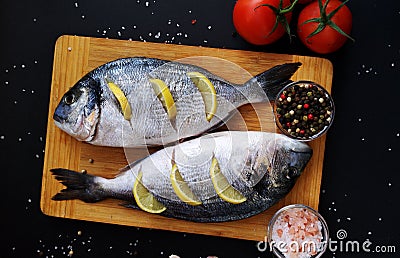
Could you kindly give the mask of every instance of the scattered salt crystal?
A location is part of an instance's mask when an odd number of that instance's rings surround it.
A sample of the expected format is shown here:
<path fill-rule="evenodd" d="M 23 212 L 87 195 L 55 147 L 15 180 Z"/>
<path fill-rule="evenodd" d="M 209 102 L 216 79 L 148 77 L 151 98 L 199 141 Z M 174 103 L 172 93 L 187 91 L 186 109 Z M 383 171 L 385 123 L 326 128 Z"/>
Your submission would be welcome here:
<path fill-rule="evenodd" d="M 178 256 L 173 254 L 168 257 L 170 258 L 181 258 Z"/>
<path fill-rule="evenodd" d="M 388 148 L 388 151 L 392 151 L 392 149 L 390 148 Z"/>
<path fill-rule="evenodd" d="M 210 24 L 207 28 L 210 30 L 212 27 Z"/>
<path fill-rule="evenodd" d="M 75 2 L 74 4 L 77 9 L 78 7 L 78 2 Z"/>
<path fill-rule="evenodd" d="M 68 47 L 67 49 L 68 51 L 72 51 L 72 47 Z"/>
<path fill-rule="evenodd" d="M 351 221 L 351 218 L 349 217 L 346 219 L 349 221 Z"/>
<path fill-rule="evenodd" d="M 36 22 L 38 20 L 35 18 L 33 18 L 33 22 Z"/>
<path fill-rule="evenodd" d="M 81 18 L 84 19 L 85 19 L 85 15 L 81 15 Z"/>
<path fill-rule="evenodd" d="M 395 65 L 395 63 L 392 63 L 391 66 L 394 67 Z"/>
<path fill-rule="evenodd" d="M 372 235 L 372 232 L 370 231 L 369 230 L 368 235 Z"/>
<path fill-rule="evenodd" d="M 28 201 L 30 203 L 33 201 L 29 198 Z"/>
<path fill-rule="evenodd" d="M 358 118 L 358 121 L 361 122 L 363 120 L 360 118 Z"/>
<path fill-rule="evenodd" d="M 337 219 L 337 223 L 338 222 L 342 221 L 339 219 L 341 218 Z"/>
<path fill-rule="evenodd" d="M 5 84 L 8 85 L 10 83 L 7 81 L 5 81 Z"/>
<path fill-rule="evenodd" d="M 397 133 L 396 136 L 399 137 L 400 135 L 400 133 Z"/>
<path fill-rule="evenodd" d="M 25 68 L 25 65 L 23 64 L 22 63 L 21 68 Z"/>
<path fill-rule="evenodd" d="M 4 140 L 5 138 L 4 134 L 3 136 L 2 134 L 0 137 L 1 140 Z"/>
<path fill-rule="evenodd" d="M 389 188 L 392 184 L 390 183 L 388 183 Z"/>
<path fill-rule="evenodd" d="M 378 218 L 379 221 L 382 221 L 382 218 Z"/>
<path fill-rule="evenodd" d="M 146 1 L 145 4 L 146 8 L 147 7 L 149 6 L 149 2 Z"/>

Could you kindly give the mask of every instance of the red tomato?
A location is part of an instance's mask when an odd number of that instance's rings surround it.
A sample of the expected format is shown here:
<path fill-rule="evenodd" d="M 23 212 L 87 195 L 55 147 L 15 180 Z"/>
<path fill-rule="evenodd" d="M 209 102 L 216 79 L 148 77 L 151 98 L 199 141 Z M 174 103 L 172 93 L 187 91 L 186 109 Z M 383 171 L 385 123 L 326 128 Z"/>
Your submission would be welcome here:
<path fill-rule="evenodd" d="M 233 12 L 233 22 L 238 34 L 250 43 L 257 45 L 264 45 L 272 43 L 281 38 L 285 33 L 285 28 L 280 22 L 273 32 L 273 29 L 276 22 L 277 14 L 269 7 L 260 5 L 267 4 L 279 8 L 280 0 L 238 0 L 235 5 Z M 291 5 L 291 0 L 282 0 L 282 10 Z M 280 16 L 285 17 L 288 23 L 290 23 L 292 12 L 288 12 Z"/>
<path fill-rule="evenodd" d="M 314 52 L 322 54 L 332 53 L 342 47 L 350 36 L 348 36 L 352 27 L 352 15 L 349 9 L 346 5 L 343 6 L 329 19 L 340 28 L 345 34 L 340 33 L 328 24 L 317 34 L 310 36 L 321 24 L 328 23 L 323 20 L 330 16 L 328 15 L 343 3 L 338 0 L 330 0 L 327 5 L 325 10 L 320 10 L 319 1 L 320 0 L 313 2 L 307 6 L 300 12 L 298 20 L 297 29 L 298 35 L 302 43 Z M 304 23 L 307 21 L 315 18 L 321 18 L 319 22 L 312 22 Z M 322 0 L 323 4 L 327 0 Z"/>

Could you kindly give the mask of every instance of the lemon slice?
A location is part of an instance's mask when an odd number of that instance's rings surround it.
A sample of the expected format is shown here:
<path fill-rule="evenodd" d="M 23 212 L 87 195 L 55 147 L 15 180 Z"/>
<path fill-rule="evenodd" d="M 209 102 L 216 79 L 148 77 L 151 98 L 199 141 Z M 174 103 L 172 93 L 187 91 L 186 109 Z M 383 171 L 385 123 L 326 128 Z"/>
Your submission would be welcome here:
<path fill-rule="evenodd" d="M 190 205 L 196 206 L 202 204 L 202 202 L 196 197 L 182 177 L 178 169 L 176 164 L 174 164 L 171 170 L 171 172 L 170 177 L 172 186 L 175 192 L 180 199 L 184 202 Z"/>
<path fill-rule="evenodd" d="M 206 76 L 198 72 L 188 72 L 187 74 L 189 77 L 199 90 L 202 96 L 203 100 L 205 104 L 205 108 L 206 118 L 208 122 L 212 119 L 216 112 L 217 106 L 217 98 L 216 91 L 214 86 Z"/>
<path fill-rule="evenodd" d="M 109 88 L 112 92 L 118 101 L 120 105 L 122 113 L 125 119 L 129 121 L 131 119 L 132 113 L 130 105 L 124 93 L 123 92 L 115 83 L 108 81 L 107 84 Z"/>
<path fill-rule="evenodd" d="M 139 208 L 147 212 L 152 213 L 161 213 L 166 210 L 166 207 L 157 200 L 156 199 L 144 186 L 141 181 L 142 181 L 143 172 L 139 172 L 138 176 L 134 184 L 133 191 L 134 198 Z"/>
<path fill-rule="evenodd" d="M 217 193 L 220 198 L 230 203 L 235 204 L 239 204 L 245 201 L 246 201 L 246 197 L 245 197 L 238 191 L 232 186 L 230 184 L 226 178 L 220 170 L 220 168 L 217 159 L 214 157 L 212 160 L 210 171 L 210 174 L 212 182 Z"/>
<path fill-rule="evenodd" d="M 172 120 L 176 118 L 177 111 L 175 103 L 171 93 L 165 82 L 159 79 L 149 79 L 158 98 L 161 102 L 164 108 L 167 112 L 169 119 Z"/>

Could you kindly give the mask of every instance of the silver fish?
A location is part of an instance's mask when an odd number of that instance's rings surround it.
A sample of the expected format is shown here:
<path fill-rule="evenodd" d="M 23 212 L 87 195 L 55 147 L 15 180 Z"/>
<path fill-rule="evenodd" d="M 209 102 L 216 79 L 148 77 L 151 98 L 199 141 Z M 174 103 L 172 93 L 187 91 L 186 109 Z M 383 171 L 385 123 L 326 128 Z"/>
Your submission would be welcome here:
<path fill-rule="evenodd" d="M 251 131 L 247 132 L 239 131 L 225 131 L 208 134 L 173 146 L 166 147 L 132 164 L 126 168 L 115 178 L 109 179 L 60 168 L 51 170 L 56 179 L 67 187 L 53 197 L 53 200 L 63 200 L 78 199 L 88 202 L 97 202 L 107 198 L 121 199 L 127 202 L 124 206 L 138 208 L 132 192 L 133 186 L 138 174 L 142 172 L 142 184 L 166 209 L 160 215 L 181 219 L 199 222 L 217 222 L 237 220 L 249 217 L 264 211 L 281 199 L 290 191 L 306 166 L 312 155 L 312 149 L 306 144 L 289 138 L 280 134 Z M 210 169 L 213 159 L 218 160 L 220 170 L 231 185 L 247 199 L 239 204 L 234 204 L 221 199 L 217 193 L 210 178 Z M 173 164 L 176 164 L 183 178 L 195 196 L 201 201 L 201 205 L 192 206 L 182 200 L 174 190 L 170 179 L 170 175 Z"/>
<path fill-rule="evenodd" d="M 196 136 L 216 128 L 226 122 L 239 107 L 248 103 L 264 102 L 274 98 L 277 93 L 297 70 L 301 63 L 294 63 L 279 65 L 254 77 L 242 85 L 234 84 L 223 79 L 198 66 L 150 58 L 135 57 L 116 60 L 103 65 L 90 72 L 77 82 L 62 98 L 54 113 L 53 117 L 57 126 L 78 140 L 87 142 L 96 145 L 120 147 L 129 147 L 167 145 L 189 137 Z M 204 97 L 188 75 L 191 72 L 197 72 L 203 75 L 210 81 L 216 92 L 217 107 L 212 119 L 206 117 Z M 176 114 L 173 118 L 169 117 L 166 108 L 162 103 L 162 99 L 158 97 L 150 81 L 155 79 L 161 80 L 168 88 L 174 101 Z M 110 88 L 111 83 L 116 89 L 117 93 Z"/>

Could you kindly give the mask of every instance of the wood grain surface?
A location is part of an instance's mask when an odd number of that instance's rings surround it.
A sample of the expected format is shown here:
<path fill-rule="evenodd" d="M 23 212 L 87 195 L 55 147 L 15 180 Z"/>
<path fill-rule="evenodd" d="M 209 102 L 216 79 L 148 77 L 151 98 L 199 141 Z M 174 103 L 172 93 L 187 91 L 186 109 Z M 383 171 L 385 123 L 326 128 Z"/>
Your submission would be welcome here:
<path fill-rule="evenodd" d="M 55 48 L 46 140 L 41 196 L 41 208 L 44 214 L 57 217 L 141 227 L 243 239 L 260 241 L 264 239 L 268 222 L 276 210 L 288 204 L 301 203 L 318 209 L 326 135 L 309 143 L 314 152 L 313 156 L 306 169 L 290 193 L 278 203 L 263 213 L 244 220 L 220 223 L 197 223 L 168 218 L 122 207 L 121 201 L 108 199 L 97 203 L 88 204 L 78 200 L 66 201 L 54 201 L 50 198 L 65 187 L 54 179 L 49 170 L 53 168 L 66 168 L 78 171 L 85 169 L 89 173 L 109 178 L 113 177 L 130 161 L 142 157 L 155 149 L 131 150 L 125 152 L 123 148 L 100 147 L 80 142 L 63 132 L 55 126 L 52 117 L 54 110 L 64 93 L 85 74 L 100 65 L 118 58 L 138 56 L 152 57 L 170 60 L 183 59 L 184 62 L 193 63 L 206 68 L 228 80 L 239 83 L 278 64 L 301 61 L 302 65 L 291 80 L 310 80 L 323 85 L 330 93 L 333 72 L 331 63 L 325 59 L 312 57 L 276 54 L 167 44 L 92 38 L 75 36 L 62 36 L 57 40 Z M 271 108 L 267 103 L 241 106 L 239 113 L 221 129 L 238 130 L 255 130 L 272 131 L 276 130 L 272 115 Z M 243 73 L 244 68 L 249 74 Z"/>

